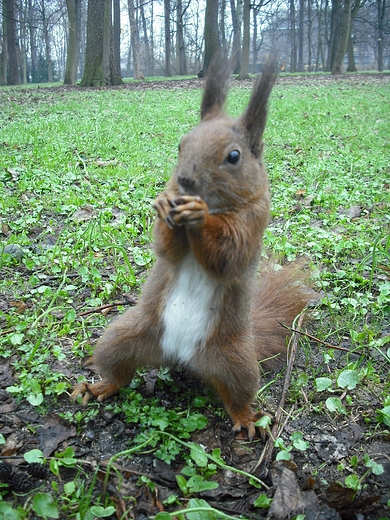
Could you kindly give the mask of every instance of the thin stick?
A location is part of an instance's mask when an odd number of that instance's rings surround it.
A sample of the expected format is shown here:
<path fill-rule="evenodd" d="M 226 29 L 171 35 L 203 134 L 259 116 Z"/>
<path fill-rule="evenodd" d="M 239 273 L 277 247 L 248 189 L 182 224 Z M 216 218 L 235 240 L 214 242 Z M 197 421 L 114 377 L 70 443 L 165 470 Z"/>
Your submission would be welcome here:
<path fill-rule="evenodd" d="M 129 298 L 124 301 L 120 301 L 111 303 L 112 304 L 106 304 L 77 314 L 78 317 L 82 317 L 87 316 L 94 313 L 99 313 L 104 310 L 116 307 L 117 306 L 134 305 L 136 304 L 136 300 L 132 298 Z"/>
<path fill-rule="evenodd" d="M 261 455 L 254 469 L 255 470 L 260 466 L 259 474 L 262 476 L 266 476 L 274 448 L 274 440 L 280 435 L 280 425 L 282 417 L 288 389 L 290 385 L 293 366 L 298 343 L 298 338 L 297 331 L 294 330 L 290 340 L 291 347 L 289 352 L 287 370 L 281 396 L 275 416 L 270 435 L 268 439 Z M 297 324 L 298 328 L 301 326 L 305 316 L 305 311 L 300 316 Z"/>
<path fill-rule="evenodd" d="M 289 327 L 277 320 L 280 325 L 290 331 L 307 337 L 329 348 L 333 349 L 347 352 L 351 352 L 350 349 L 330 344 L 306 332 L 302 331 Z M 359 354 L 358 350 L 353 352 L 358 352 Z"/>
<path fill-rule="evenodd" d="M 15 329 L 13 328 L 9 329 L 8 329 L 0 332 L 0 336 L 6 335 L 11 333 L 15 331 Z"/>

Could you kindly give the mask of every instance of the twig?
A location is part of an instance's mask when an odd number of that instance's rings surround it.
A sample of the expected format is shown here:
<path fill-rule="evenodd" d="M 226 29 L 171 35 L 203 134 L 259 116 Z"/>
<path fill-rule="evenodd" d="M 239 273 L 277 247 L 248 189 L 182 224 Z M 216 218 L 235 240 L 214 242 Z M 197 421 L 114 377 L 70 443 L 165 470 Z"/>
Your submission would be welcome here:
<path fill-rule="evenodd" d="M 15 329 L 13 328 L 9 329 L 8 329 L 0 332 L 0 336 L 6 335 L 11 333 L 15 331 Z"/>
<path fill-rule="evenodd" d="M 116 307 L 117 306 L 134 305 L 136 304 L 136 300 L 132 298 L 128 298 L 124 301 L 122 301 L 114 302 L 110 304 L 106 304 L 77 314 L 78 317 L 82 317 L 87 316 L 94 313 L 99 313 L 104 310 Z"/>
<path fill-rule="evenodd" d="M 351 352 L 350 349 L 344 347 L 333 345 L 322 340 L 306 332 L 295 329 L 287 326 L 278 320 L 277 320 L 280 325 L 286 329 L 294 333 L 297 333 L 321 344 L 329 348 L 333 349 L 347 352 Z M 360 353 L 357 351 L 353 351 L 358 353 Z"/>
<path fill-rule="evenodd" d="M 289 351 L 287 370 L 281 396 L 274 420 L 270 435 L 268 439 L 261 455 L 254 469 L 255 470 L 260 467 L 259 474 L 262 476 L 266 476 L 274 448 L 274 440 L 279 436 L 281 419 L 282 419 L 283 411 L 288 389 L 290 384 L 293 366 L 298 343 L 297 331 L 294 330 L 290 342 L 291 347 Z M 305 315 L 304 311 L 300 316 L 298 322 L 298 328 L 301 327 Z"/>

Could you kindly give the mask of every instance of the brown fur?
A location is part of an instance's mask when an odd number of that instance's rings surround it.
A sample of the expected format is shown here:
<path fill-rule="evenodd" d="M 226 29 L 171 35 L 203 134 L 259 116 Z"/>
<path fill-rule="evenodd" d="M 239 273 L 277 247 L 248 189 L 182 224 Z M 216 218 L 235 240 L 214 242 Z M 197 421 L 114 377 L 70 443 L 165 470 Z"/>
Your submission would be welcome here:
<path fill-rule="evenodd" d="M 262 160 L 262 137 L 266 121 L 268 99 L 276 78 L 272 64 L 268 66 L 256 83 L 246 111 L 237 119 L 231 119 L 223 111 L 230 71 L 215 61 L 211 67 L 202 102 L 200 123 L 181 139 L 178 162 L 166 189 L 153 203 L 158 215 L 154 226 L 154 243 L 157 260 L 145 284 L 138 305 L 127 311 L 110 325 L 98 343 L 91 361 L 97 368 L 103 380 L 95 384 L 81 383 L 75 387 L 71 397 L 84 396 L 84 403 L 92 395 L 101 400 L 115 393 L 130 382 L 137 368 L 146 365 L 175 365 L 179 358 L 167 353 L 164 341 L 167 325 L 165 311 L 173 300 L 176 289 L 184 301 L 187 296 L 178 284 L 183 279 L 190 283 L 192 274 L 184 266 L 188 261 L 205 285 L 207 320 L 203 311 L 201 296 L 193 308 L 194 313 L 200 308 L 200 317 L 206 324 L 204 334 L 188 353 L 183 345 L 184 366 L 217 391 L 234 423 L 234 430 L 246 428 L 251 438 L 254 434 L 254 423 L 256 416 L 250 406 L 258 388 L 259 372 L 258 360 L 286 353 L 286 331 L 277 323 L 277 319 L 289 325 L 310 298 L 296 281 L 299 276 L 294 268 L 265 273 L 256 283 L 257 271 L 263 235 L 269 216 L 269 195 L 267 175 Z M 168 348 L 177 336 L 174 331 L 168 338 Z M 232 151 L 240 152 L 238 161 L 231 160 Z M 197 335 L 196 323 L 191 330 Z M 276 365 L 276 361 L 269 361 L 268 366 Z M 183 317 L 191 322 L 192 315 Z"/>

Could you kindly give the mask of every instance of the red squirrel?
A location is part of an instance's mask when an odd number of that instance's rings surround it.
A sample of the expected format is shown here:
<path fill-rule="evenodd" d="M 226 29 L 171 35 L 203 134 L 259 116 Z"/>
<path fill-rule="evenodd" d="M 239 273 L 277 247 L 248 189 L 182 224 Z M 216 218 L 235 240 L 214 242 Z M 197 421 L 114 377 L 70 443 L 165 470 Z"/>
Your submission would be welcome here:
<path fill-rule="evenodd" d="M 131 382 L 137 368 L 145 366 L 182 366 L 216 390 L 234 424 L 234 432 L 247 429 L 249 438 L 254 438 L 257 417 L 252 405 L 259 383 L 259 361 L 263 360 L 266 368 L 274 368 L 286 355 L 286 331 L 277 321 L 290 325 L 311 297 L 297 278 L 296 269 L 289 268 L 257 274 L 263 234 L 268 222 L 270 199 L 267 175 L 262 156 L 263 149 L 262 138 L 266 123 L 268 100 L 276 78 L 275 65 L 268 64 L 256 81 L 246 110 L 236 120 L 227 116 L 224 107 L 231 71 L 224 60 L 214 60 L 206 80 L 201 107 L 201 120 L 180 142 L 177 164 L 164 192 L 153 202 L 158 215 L 154 225 L 154 247 L 157 259 L 144 285 L 138 303 L 110 324 L 98 342 L 90 361 L 102 377 L 102 381 L 92 384 L 84 382 L 76 385 L 72 394 L 73 400 L 82 395 L 85 405 L 93 395 L 100 402 Z"/>

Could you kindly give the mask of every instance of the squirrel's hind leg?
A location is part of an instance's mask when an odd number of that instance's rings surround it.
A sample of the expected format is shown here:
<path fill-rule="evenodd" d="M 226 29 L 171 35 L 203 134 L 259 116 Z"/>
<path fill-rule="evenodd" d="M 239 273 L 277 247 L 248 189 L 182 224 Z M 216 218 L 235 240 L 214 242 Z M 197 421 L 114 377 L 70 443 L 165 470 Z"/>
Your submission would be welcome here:
<path fill-rule="evenodd" d="M 132 308 L 111 323 L 98 342 L 92 357 L 88 358 L 84 365 L 93 365 L 93 369 L 102 376 L 102 381 L 93 384 L 83 382 L 76 385 L 71 395 L 73 401 L 82 396 L 83 404 L 87 404 L 91 397 L 101 401 L 117 393 L 121 387 L 127 386 L 132 379 L 137 368 L 148 365 L 157 366 L 161 365 L 159 342 L 159 329 Z"/>
<path fill-rule="evenodd" d="M 237 337 L 234 345 L 225 345 L 225 348 L 210 348 L 211 355 L 207 359 L 199 360 L 199 366 L 195 368 L 195 372 L 208 384 L 213 387 L 222 400 L 226 410 L 233 422 L 233 431 L 238 432 L 243 429 L 247 429 L 249 439 L 253 439 L 256 430 L 255 423 L 262 415 L 255 412 L 252 407 L 259 384 L 260 372 L 254 348 L 245 338 L 241 341 Z"/>

